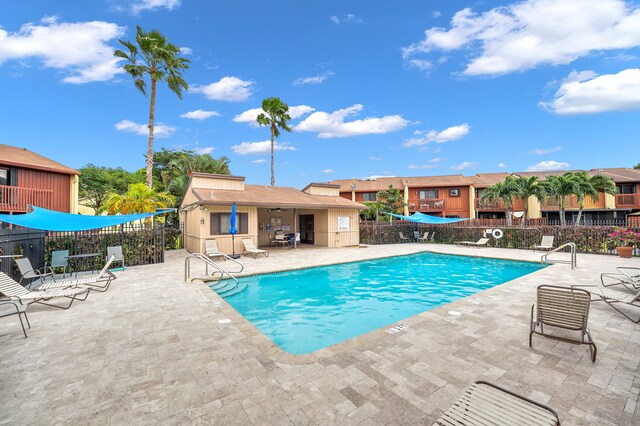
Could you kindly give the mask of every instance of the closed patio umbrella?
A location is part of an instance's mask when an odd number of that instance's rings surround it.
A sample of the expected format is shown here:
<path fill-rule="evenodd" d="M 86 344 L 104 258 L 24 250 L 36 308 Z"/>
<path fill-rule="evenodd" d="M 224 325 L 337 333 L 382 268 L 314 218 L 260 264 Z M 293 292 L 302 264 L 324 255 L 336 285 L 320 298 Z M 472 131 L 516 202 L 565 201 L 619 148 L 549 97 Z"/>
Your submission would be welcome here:
<path fill-rule="evenodd" d="M 232 236 L 232 247 L 233 253 L 231 257 L 231 258 L 236 259 L 240 257 L 240 256 L 235 254 L 235 234 L 237 234 L 236 221 L 236 205 L 234 202 L 232 205 L 230 219 L 230 227 L 229 232 Z"/>

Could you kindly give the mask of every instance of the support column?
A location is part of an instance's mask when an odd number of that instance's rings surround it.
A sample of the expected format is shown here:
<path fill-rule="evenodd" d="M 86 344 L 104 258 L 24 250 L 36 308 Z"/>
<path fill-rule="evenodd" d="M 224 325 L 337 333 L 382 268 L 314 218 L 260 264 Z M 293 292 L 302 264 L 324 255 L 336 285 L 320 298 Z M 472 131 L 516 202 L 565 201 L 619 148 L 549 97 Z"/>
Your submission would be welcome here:
<path fill-rule="evenodd" d="M 408 182 L 404 180 L 404 193 L 403 200 L 404 204 L 403 211 L 404 216 L 408 216 L 409 214 L 408 202 L 409 196 L 409 189 Z"/>
<path fill-rule="evenodd" d="M 542 217 L 541 212 L 541 204 L 539 200 L 534 196 L 530 196 L 527 201 L 528 209 L 528 213 L 529 219 L 538 219 Z"/>
<path fill-rule="evenodd" d="M 476 216 L 475 201 L 476 197 L 475 196 L 475 192 L 476 192 L 474 187 L 470 185 L 469 188 L 469 218 L 475 218 Z"/>

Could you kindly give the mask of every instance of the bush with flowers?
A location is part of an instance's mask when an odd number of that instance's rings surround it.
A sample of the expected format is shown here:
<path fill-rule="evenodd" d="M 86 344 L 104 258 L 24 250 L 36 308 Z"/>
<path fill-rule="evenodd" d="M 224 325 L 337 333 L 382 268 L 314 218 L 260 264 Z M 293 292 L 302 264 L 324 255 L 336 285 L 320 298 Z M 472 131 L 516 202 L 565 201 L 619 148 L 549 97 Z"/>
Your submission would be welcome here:
<path fill-rule="evenodd" d="M 614 226 L 612 232 L 608 234 L 608 238 L 610 243 L 617 247 L 632 247 L 636 244 L 640 243 L 640 233 L 639 233 L 627 228 Z"/>

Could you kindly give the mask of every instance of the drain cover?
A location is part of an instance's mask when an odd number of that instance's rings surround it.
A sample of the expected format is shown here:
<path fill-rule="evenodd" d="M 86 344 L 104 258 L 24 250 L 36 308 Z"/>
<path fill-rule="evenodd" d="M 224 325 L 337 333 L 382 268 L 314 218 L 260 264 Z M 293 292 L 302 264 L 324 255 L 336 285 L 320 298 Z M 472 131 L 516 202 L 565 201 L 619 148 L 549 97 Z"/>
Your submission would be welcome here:
<path fill-rule="evenodd" d="M 218 322 L 218 323 L 223 324 L 227 324 L 231 322 L 231 320 L 229 319 L 220 319 Z"/>
<path fill-rule="evenodd" d="M 386 330 L 387 333 L 390 334 L 394 334 L 404 330 L 408 327 L 402 324 L 399 324 L 395 326 Z"/>
<path fill-rule="evenodd" d="M 213 305 L 213 307 L 218 308 L 222 307 L 225 305 L 221 302 L 214 302 Z"/>

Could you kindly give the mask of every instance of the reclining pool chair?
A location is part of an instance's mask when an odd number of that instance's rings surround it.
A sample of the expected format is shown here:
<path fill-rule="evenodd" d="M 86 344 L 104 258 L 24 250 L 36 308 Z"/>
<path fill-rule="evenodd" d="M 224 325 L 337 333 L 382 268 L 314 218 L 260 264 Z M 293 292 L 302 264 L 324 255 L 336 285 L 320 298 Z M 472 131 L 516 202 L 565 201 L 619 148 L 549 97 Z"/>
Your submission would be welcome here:
<path fill-rule="evenodd" d="M 640 289 L 634 293 L 630 293 L 626 291 L 621 291 L 602 286 L 577 285 L 573 287 L 588 287 L 591 294 L 597 296 L 608 305 L 636 324 L 640 322 L 640 315 L 638 318 L 634 318 L 617 306 L 626 305 L 633 308 L 640 308 Z"/>
<path fill-rule="evenodd" d="M 209 240 L 205 240 L 205 256 L 206 256 L 212 259 L 215 258 L 221 257 L 223 259 L 221 260 L 226 260 L 228 256 L 225 254 L 219 251 L 217 244 L 217 241 L 214 239 L 207 239 Z"/>
<path fill-rule="evenodd" d="M 266 258 L 267 257 L 269 256 L 269 252 L 265 250 L 259 249 L 254 244 L 252 239 L 244 239 L 242 240 L 244 247 L 243 255 L 244 254 L 249 254 L 256 258 L 260 254 L 264 254 Z"/>
<path fill-rule="evenodd" d="M 489 238 L 480 238 L 477 242 L 469 241 L 459 241 L 454 244 L 459 245 L 478 247 L 481 247 L 486 245 L 489 240 Z"/>
<path fill-rule="evenodd" d="M 640 268 L 634 267 L 617 267 L 617 273 L 601 273 L 601 282 L 603 287 L 609 287 L 615 285 L 621 285 L 632 291 L 640 289 Z"/>
<path fill-rule="evenodd" d="M 22 317 L 23 314 L 29 328 L 31 328 L 26 312 L 26 306 L 22 304 L 22 303 L 18 301 L 8 300 L 0 300 L 0 306 L 9 306 L 10 308 L 8 312 L 0 315 L 0 317 L 4 317 L 14 315 L 18 315 L 22 328 L 25 338 L 27 338 L 27 334 Z M 12 310 L 15 309 L 15 312 Z"/>
<path fill-rule="evenodd" d="M 560 426 L 558 414 L 551 408 L 493 384 L 483 381 L 477 381 L 465 390 L 463 394 L 434 424 L 447 426 L 478 425 L 534 425 L 538 426 L 553 425 Z"/>
<path fill-rule="evenodd" d="M 403 235 L 403 232 L 399 231 L 399 236 L 401 244 L 402 243 L 410 241 L 410 238 Z"/>
<path fill-rule="evenodd" d="M 0 294 L 6 296 L 9 300 L 21 302 L 24 306 L 34 303 L 38 303 L 62 309 L 68 309 L 75 300 L 85 301 L 91 289 L 87 288 L 65 288 L 53 289 L 50 291 L 29 291 L 23 287 L 3 272 L 0 272 Z M 46 302 L 49 300 L 62 297 L 71 299 L 67 306 L 62 306 Z M 84 294 L 84 298 L 79 297 Z"/>
<path fill-rule="evenodd" d="M 45 290 L 59 288 L 76 288 L 80 286 L 86 286 L 96 291 L 104 292 L 108 290 L 111 282 L 118 277 L 108 269 L 115 260 L 115 255 L 112 255 L 106 263 L 101 271 L 96 275 L 89 277 L 64 281 L 53 282 L 42 285 L 37 288 L 39 290 Z"/>
<path fill-rule="evenodd" d="M 592 362 L 596 361 L 597 349 L 588 328 L 588 319 L 591 295 L 588 291 L 582 289 L 547 285 L 540 285 L 537 289 L 537 302 L 532 306 L 529 339 L 529 346 L 532 347 L 532 337 L 534 333 L 552 339 L 575 344 L 589 344 Z M 544 326 L 560 328 L 567 330 L 580 331 L 580 340 L 557 336 L 544 331 Z"/>

